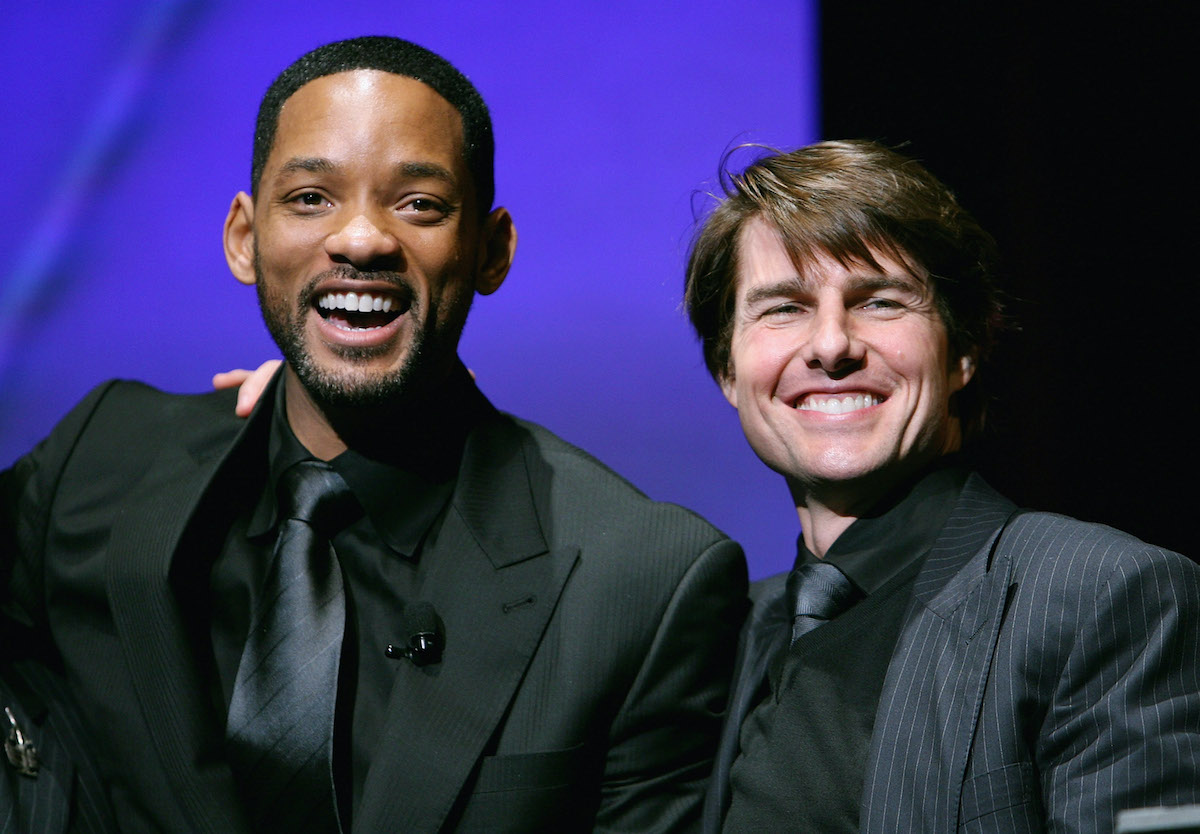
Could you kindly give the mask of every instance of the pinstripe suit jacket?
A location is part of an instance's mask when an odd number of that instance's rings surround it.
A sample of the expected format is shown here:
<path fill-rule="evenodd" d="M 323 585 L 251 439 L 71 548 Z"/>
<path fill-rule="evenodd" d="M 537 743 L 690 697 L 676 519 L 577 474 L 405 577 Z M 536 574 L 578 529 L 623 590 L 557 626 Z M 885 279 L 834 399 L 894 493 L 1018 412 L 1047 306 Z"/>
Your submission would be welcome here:
<path fill-rule="evenodd" d="M 1101 832 L 1111 830 L 1116 812 L 1124 808 L 1200 801 L 1200 570 L 1192 561 L 1109 528 L 1046 513 L 1014 513 L 1013 505 L 972 474 L 920 572 L 878 705 L 860 805 L 860 825 L 863 832 Z M 755 584 L 753 610 L 743 637 L 734 692 L 706 810 L 705 830 L 716 831 L 728 802 L 728 774 L 738 748 L 738 728 L 762 687 L 768 658 L 785 641 L 790 622 L 782 575 Z"/>
<path fill-rule="evenodd" d="M 22 735 L 35 746 L 39 768 L 34 777 L 19 774 L 6 758 L 0 759 L 0 834 L 114 834 L 117 830 L 103 785 L 89 754 L 78 710 L 63 680 L 41 665 L 19 662 L 6 665 L 0 678 L 0 706 L 11 710 Z M 10 732 L 9 720 L 0 713 L 4 736 Z"/>

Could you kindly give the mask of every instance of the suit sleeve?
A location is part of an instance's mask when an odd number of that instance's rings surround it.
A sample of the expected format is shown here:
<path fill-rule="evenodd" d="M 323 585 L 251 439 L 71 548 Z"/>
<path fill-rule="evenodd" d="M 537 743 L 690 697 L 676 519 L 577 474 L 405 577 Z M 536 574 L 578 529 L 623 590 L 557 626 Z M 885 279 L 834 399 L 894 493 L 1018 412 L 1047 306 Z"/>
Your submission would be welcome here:
<path fill-rule="evenodd" d="M 649 832 L 698 830 L 705 785 L 710 774 L 727 697 L 737 636 L 746 607 L 746 567 L 740 546 L 726 539 L 709 546 L 684 575 L 666 608 L 645 658 L 612 727 L 596 831 Z"/>
<path fill-rule="evenodd" d="M 1109 830 L 1118 811 L 1129 808 L 1200 802 L 1200 572 L 1195 564 L 1178 555 L 1144 545 L 1122 554 L 1094 600 L 1084 599 L 1080 629 L 1063 666 L 1037 748 L 1049 830 L 1085 832 Z"/>
<path fill-rule="evenodd" d="M 69 412 L 47 438 L 10 468 L 0 473 L 0 624 L 6 629 L 12 626 L 31 628 L 43 623 L 42 554 L 48 521 L 61 474 L 79 437 L 114 383 L 110 382 L 96 388 Z M 0 649 L 6 655 L 14 648 L 12 640 L 5 640 L 6 647 Z"/>

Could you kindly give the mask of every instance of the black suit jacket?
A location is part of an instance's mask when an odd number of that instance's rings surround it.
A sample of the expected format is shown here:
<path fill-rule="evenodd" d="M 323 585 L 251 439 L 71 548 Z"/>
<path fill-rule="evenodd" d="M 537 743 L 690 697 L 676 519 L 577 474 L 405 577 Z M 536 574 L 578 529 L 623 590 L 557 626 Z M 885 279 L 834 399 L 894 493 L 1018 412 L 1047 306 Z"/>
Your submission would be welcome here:
<path fill-rule="evenodd" d="M 1200 801 L 1200 569 L 1189 560 L 1112 529 L 1046 513 L 1014 513 L 1015 507 L 973 474 L 917 577 L 912 601 L 888 669 L 875 720 L 860 806 L 862 832 L 1111 832 L 1117 810 Z M 763 684 L 768 657 L 786 641 L 790 625 L 783 574 L 755 584 L 754 607 L 741 641 L 734 692 L 705 813 L 705 830 L 717 831 L 729 798 L 729 772 L 739 748 L 739 729 Z"/>
<path fill-rule="evenodd" d="M 745 566 L 738 546 L 689 511 L 651 501 L 593 459 L 538 427 L 497 414 L 470 433 L 451 504 L 428 535 L 423 556 L 434 566 L 420 592 L 446 624 L 443 662 L 423 669 L 401 663 L 383 733 L 353 823 L 354 831 L 521 830 L 666 830 L 695 825 L 726 694 L 745 585 Z M 213 672 L 208 619 L 208 574 L 233 514 L 262 489 L 270 394 L 248 422 L 234 419 L 231 393 L 174 397 L 134 383 L 113 383 L 96 390 L 65 419 L 45 443 L 4 475 L 3 548 L 13 571 L 2 596 L 6 614 L 43 634 L 77 691 L 123 831 L 245 831 L 209 693 Z"/>

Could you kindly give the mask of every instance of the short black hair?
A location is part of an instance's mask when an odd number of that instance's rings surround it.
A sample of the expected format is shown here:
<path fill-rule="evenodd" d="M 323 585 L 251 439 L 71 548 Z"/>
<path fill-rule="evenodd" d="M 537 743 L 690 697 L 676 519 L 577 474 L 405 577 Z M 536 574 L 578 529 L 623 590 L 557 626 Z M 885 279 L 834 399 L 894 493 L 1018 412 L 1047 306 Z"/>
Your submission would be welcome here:
<path fill-rule="evenodd" d="M 323 45 L 307 53 L 286 68 L 271 84 L 261 102 L 257 116 L 252 158 L 251 193 L 256 194 L 266 161 L 273 146 L 281 110 L 285 102 L 304 85 L 321 77 L 359 69 L 377 70 L 414 79 L 428 85 L 459 112 L 463 125 L 465 161 L 474 183 L 480 214 L 489 213 L 494 199 L 494 140 L 490 116 L 486 104 L 476 88 L 463 74 L 445 59 L 427 49 L 403 39 L 387 36 L 364 36 Z"/>

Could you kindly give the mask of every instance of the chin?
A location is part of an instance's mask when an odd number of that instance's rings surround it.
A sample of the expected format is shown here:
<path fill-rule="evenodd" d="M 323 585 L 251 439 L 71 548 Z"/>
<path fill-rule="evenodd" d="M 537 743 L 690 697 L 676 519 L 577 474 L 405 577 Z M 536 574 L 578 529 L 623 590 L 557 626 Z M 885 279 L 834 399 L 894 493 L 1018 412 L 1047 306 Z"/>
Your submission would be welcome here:
<path fill-rule="evenodd" d="M 396 368 L 375 370 L 355 366 L 344 361 L 333 365 L 318 364 L 307 354 L 294 359 L 288 359 L 302 385 L 317 402 L 334 407 L 367 407 L 384 405 L 398 401 L 414 388 L 419 374 L 414 362 L 406 362 Z"/>

